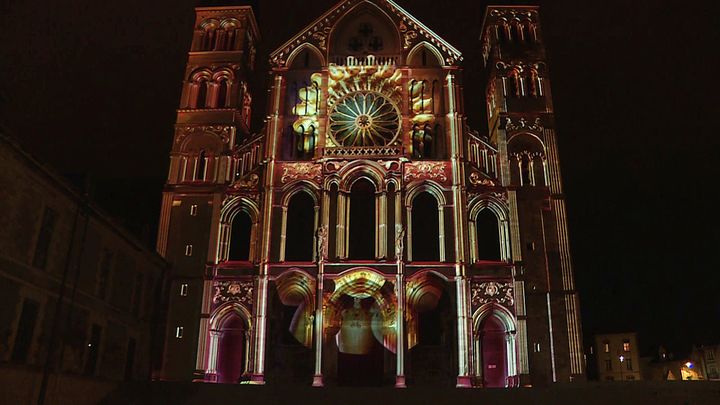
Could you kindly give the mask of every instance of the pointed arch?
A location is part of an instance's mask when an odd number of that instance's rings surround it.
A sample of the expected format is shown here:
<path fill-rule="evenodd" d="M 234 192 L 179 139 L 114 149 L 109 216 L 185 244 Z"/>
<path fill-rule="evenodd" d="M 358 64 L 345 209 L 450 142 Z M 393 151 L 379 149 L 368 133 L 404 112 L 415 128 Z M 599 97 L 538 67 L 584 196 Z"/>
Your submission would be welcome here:
<path fill-rule="evenodd" d="M 424 67 L 422 66 L 435 67 L 440 67 L 444 65 L 442 54 L 440 52 L 437 48 L 426 41 L 421 41 L 412 48 L 407 54 L 406 63 L 409 66 Z M 423 57 L 423 51 L 426 51 L 424 58 Z"/>
<path fill-rule="evenodd" d="M 321 51 L 317 47 L 312 44 L 305 42 L 293 50 L 287 59 L 286 66 L 290 69 L 317 68 L 327 65 L 325 57 Z M 293 66 L 297 58 L 304 54 L 302 52 L 306 52 L 310 54 L 309 63 L 305 66 Z M 301 64 L 305 64 L 304 58 L 301 57 L 297 62 Z M 314 56 L 317 61 L 312 61 Z"/>

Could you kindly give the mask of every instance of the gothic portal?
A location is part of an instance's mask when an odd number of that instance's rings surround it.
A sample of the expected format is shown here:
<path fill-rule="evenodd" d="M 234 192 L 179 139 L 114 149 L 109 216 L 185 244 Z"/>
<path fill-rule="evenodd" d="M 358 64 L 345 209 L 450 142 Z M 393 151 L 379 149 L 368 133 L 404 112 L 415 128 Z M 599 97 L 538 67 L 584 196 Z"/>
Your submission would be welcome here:
<path fill-rule="evenodd" d="M 571 381 L 584 375 L 578 307 L 570 258 L 548 76 L 537 6 L 488 7 L 479 42 L 490 77 L 485 90 L 489 118 L 488 131 L 472 131 L 465 123 L 460 52 L 391 0 L 344 0 L 270 54 L 272 80 L 264 129 L 255 132 L 250 128 L 251 86 L 259 32 L 250 6 L 198 8 L 172 148 L 169 176 L 164 194 L 158 251 L 173 264 L 163 371 L 163 379 L 232 383 L 340 385 L 455 385 L 459 387 L 509 387 Z"/>

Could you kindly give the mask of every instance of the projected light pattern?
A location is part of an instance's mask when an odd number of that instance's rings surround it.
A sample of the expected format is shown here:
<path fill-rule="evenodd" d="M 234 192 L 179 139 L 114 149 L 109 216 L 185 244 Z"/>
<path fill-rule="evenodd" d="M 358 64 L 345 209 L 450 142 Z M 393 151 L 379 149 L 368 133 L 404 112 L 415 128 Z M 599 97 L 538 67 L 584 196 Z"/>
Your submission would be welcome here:
<path fill-rule="evenodd" d="M 383 146 L 392 143 L 396 138 L 399 132 L 400 115 L 396 106 L 382 94 L 373 92 L 356 92 L 348 95 L 339 101 L 330 115 L 330 126 L 332 134 L 337 143 L 344 146 Z"/>

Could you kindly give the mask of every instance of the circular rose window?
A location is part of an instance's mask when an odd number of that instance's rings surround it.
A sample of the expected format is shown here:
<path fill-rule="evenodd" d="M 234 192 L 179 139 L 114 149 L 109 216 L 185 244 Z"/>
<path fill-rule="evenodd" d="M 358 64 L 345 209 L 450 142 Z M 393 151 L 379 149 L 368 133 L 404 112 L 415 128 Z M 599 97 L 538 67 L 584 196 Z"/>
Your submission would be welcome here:
<path fill-rule="evenodd" d="M 384 146 L 392 143 L 397 137 L 400 131 L 400 113 L 394 103 L 380 93 L 372 92 L 355 92 L 347 95 L 338 101 L 329 116 L 331 133 L 337 144 L 343 146 Z"/>

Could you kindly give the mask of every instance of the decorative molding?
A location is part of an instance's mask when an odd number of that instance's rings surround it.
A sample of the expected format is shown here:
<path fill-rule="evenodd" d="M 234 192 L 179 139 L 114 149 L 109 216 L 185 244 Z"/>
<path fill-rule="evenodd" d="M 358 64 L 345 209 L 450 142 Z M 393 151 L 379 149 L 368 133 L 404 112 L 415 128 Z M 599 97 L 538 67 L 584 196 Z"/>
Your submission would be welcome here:
<path fill-rule="evenodd" d="M 494 186 L 496 185 L 494 181 L 487 178 L 481 176 L 480 172 L 472 171 L 469 176 L 469 180 L 470 184 L 475 185 L 490 186 Z"/>
<path fill-rule="evenodd" d="M 530 124 L 525 117 L 521 117 L 515 121 L 512 118 L 508 117 L 505 120 L 505 130 L 509 131 L 528 130 L 540 133 L 544 130 L 544 128 L 541 123 L 541 119 L 537 116 Z"/>
<path fill-rule="evenodd" d="M 224 144 L 229 144 L 233 133 L 234 128 L 232 126 L 222 125 L 201 126 L 191 125 L 187 125 L 183 126 L 176 126 L 177 134 L 174 141 L 179 144 L 188 136 L 201 134 L 207 134 L 215 136 L 221 139 Z"/>
<path fill-rule="evenodd" d="M 286 183 L 292 181 L 305 179 L 306 180 L 312 180 L 318 183 L 322 182 L 322 167 L 321 165 L 309 162 L 297 162 L 295 163 L 291 163 L 283 164 L 282 169 L 282 174 L 280 180 L 281 183 Z"/>
<path fill-rule="evenodd" d="M 403 178 L 406 183 L 417 179 L 427 179 L 436 180 L 443 183 L 448 180 L 446 173 L 446 166 L 444 162 L 416 162 L 414 163 L 407 163 L 405 166 L 404 174 Z"/>
<path fill-rule="evenodd" d="M 476 308 L 487 303 L 497 303 L 511 309 L 514 305 L 514 297 L 513 282 L 504 282 L 488 281 L 486 282 L 471 282 L 471 302 L 473 307 Z"/>
<path fill-rule="evenodd" d="M 253 173 L 248 176 L 237 180 L 231 185 L 231 188 L 239 190 L 242 189 L 257 189 L 259 182 L 259 175 Z"/>
<path fill-rule="evenodd" d="M 221 304 L 229 302 L 237 302 L 243 304 L 248 308 L 252 308 L 253 288 L 253 283 L 250 281 L 216 281 L 214 284 L 215 293 L 213 297 L 213 304 Z"/>
<path fill-rule="evenodd" d="M 323 151 L 324 156 L 329 157 L 364 157 L 387 156 L 397 156 L 401 154 L 402 150 L 401 146 L 384 146 L 380 147 L 366 146 L 361 147 L 336 147 L 330 148 L 326 147 Z"/>

